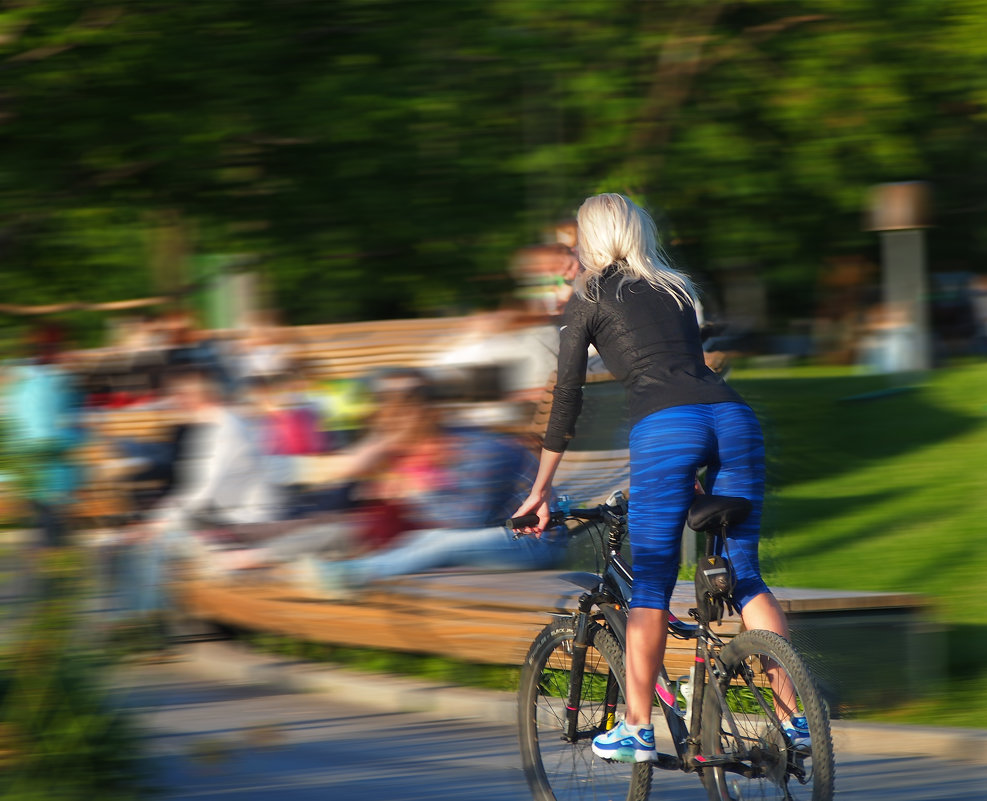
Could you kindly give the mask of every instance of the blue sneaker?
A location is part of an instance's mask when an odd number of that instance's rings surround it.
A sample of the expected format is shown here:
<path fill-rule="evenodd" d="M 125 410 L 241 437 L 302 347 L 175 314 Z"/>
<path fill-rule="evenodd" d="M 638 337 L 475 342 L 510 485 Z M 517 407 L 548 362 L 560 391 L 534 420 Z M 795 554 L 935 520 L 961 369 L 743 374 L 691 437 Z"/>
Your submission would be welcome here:
<path fill-rule="evenodd" d="M 811 750 L 811 739 L 808 727 L 807 720 L 804 716 L 794 716 L 782 726 L 782 730 L 796 751 L 806 752 Z"/>
<path fill-rule="evenodd" d="M 654 730 L 652 725 L 634 727 L 635 732 L 622 721 L 617 726 L 593 739 L 592 748 L 594 754 L 604 759 L 630 763 L 652 761 L 657 759 L 654 736 Z"/>

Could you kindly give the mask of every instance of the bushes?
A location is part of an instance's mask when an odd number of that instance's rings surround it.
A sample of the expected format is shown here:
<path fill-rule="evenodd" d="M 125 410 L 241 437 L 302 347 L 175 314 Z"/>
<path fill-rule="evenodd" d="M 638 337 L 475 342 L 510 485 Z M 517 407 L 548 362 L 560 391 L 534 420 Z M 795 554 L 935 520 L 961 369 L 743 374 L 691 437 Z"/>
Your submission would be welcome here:
<path fill-rule="evenodd" d="M 0 801 L 92 801 L 121 801 L 146 797 L 136 732 L 126 713 L 114 708 L 102 678 L 109 666 L 104 657 L 84 642 L 77 615 L 80 594 L 78 560 L 72 553 L 45 557 L 41 566 L 45 592 L 20 636 L 6 652 L 0 654 Z"/>

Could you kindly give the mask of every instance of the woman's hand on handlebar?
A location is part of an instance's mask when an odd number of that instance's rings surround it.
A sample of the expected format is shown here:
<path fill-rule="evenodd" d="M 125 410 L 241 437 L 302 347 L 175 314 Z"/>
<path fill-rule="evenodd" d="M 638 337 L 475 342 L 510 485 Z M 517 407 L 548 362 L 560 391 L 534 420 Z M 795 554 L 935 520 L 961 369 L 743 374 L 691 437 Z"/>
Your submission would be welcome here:
<path fill-rule="evenodd" d="M 512 519 L 528 514 L 536 514 L 538 518 L 538 525 L 519 529 L 520 533 L 540 535 L 548 524 L 550 517 L 549 501 L 552 491 L 550 486 L 540 493 L 535 488 L 513 514 Z"/>
<path fill-rule="evenodd" d="M 539 525 L 520 529 L 521 533 L 540 535 L 549 523 L 550 517 L 549 501 L 552 495 L 552 482 L 558 466 L 562 458 L 562 453 L 542 449 L 538 471 L 533 483 L 532 489 L 528 497 L 521 505 L 512 517 L 517 517 L 527 514 L 537 514 Z"/>

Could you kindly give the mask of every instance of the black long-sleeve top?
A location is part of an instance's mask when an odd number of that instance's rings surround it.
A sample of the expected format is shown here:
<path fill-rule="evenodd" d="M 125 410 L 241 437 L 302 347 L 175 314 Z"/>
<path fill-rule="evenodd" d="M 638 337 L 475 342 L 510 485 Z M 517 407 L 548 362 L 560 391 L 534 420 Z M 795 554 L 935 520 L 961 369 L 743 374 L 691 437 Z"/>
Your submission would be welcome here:
<path fill-rule="evenodd" d="M 617 296 L 621 275 L 612 267 L 602 277 L 592 300 L 574 295 L 568 302 L 560 323 L 560 343 L 557 378 L 552 409 L 543 444 L 546 451 L 563 452 L 575 431 L 575 424 L 582 405 L 582 387 L 585 382 L 589 344 L 595 346 L 607 368 L 626 387 L 631 425 L 660 410 L 679 405 L 743 402 L 742 398 L 705 364 L 695 309 L 686 303 L 681 310 L 672 295 L 641 280 L 625 283 Z"/>

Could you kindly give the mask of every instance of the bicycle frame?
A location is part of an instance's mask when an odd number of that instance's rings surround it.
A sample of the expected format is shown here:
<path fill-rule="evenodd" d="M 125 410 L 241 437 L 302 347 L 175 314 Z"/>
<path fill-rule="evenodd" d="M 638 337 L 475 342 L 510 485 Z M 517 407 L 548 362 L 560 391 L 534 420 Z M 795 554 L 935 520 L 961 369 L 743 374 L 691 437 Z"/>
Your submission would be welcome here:
<path fill-rule="evenodd" d="M 688 700 L 684 712 L 663 663 L 657 666 L 654 690 L 673 743 L 671 753 L 650 753 L 629 772 L 623 766 L 594 768 L 587 760 L 609 753 L 590 741 L 617 725 L 626 665 L 628 611 L 634 588 L 633 571 L 620 552 L 627 535 L 627 505 L 618 494 L 599 507 L 552 512 L 548 526 L 557 526 L 570 519 L 601 525 L 592 533 L 602 557 L 599 572 L 572 572 L 560 577 L 581 588 L 576 609 L 547 625 L 532 643 L 522 670 L 519 697 L 520 743 L 526 778 L 537 798 L 556 798 L 556 786 L 566 794 L 598 781 L 607 798 L 617 793 L 626 779 L 629 797 L 644 798 L 651 788 L 653 767 L 698 775 L 710 798 L 810 798 L 797 790 L 800 784 L 812 798 L 832 799 L 833 751 L 826 709 L 805 662 L 786 639 L 770 631 L 744 631 L 734 639 L 721 640 L 712 622 L 722 620 L 721 602 L 734 609 L 726 533 L 750 512 L 749 500 L 711 495 L 695 500 L 688 511 L 690 527 L 705 534 L 707 561 L 700 561 L 696 577 L 696 606 L 689 609 L 690 623 L 668 615 L 667 636 L 696 642 Z M 516 530 L 536 526 L 537 518 L 531 513 L 506 522 Z"/>

